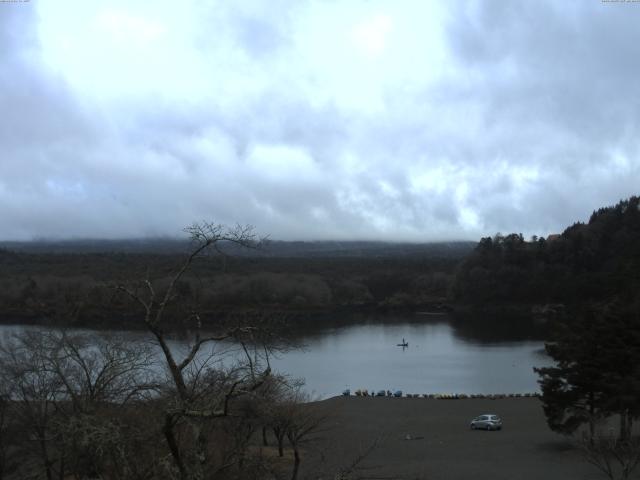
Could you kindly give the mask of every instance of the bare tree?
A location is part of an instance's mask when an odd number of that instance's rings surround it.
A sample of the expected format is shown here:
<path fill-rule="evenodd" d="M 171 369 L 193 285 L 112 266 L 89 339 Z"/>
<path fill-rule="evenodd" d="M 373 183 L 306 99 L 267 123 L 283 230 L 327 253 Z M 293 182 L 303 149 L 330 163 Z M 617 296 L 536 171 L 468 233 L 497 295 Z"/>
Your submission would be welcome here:
<path fill-rule="evenodd" d="M 274 467 L 251 445 L 259 428 L 268 424 L 270 406 L 275 405 L 288 416 L 279 442 L 287 437 L 294 453 L 294 479 L 300 464 L 300 446 L 316 430 L 319 420 L 296 409 L 296 402 L 305 401 L 299 388 L 272 376 L 270 362 L 274 340 L 264 315 L 244 316 L 222 323 L 204 325 L 198 306 L 183 303 L 185 292 L 181 286 L 198 260 L 210 251 L 224 255 L 226 243 L 254 249 L 260 243 L 250 227 L 226 228 L 216 224 L 200 223 L 185 229 L 194 243 L 184 261 L 163 285 L 147 276 L 140 281 L 115 285 L 115 292 L 132 300 L 140 307 L 140 320 L 160 350 L 114 338 L 104 339 L 60 332 L 28 331 L 0 345 L 0 380 L 11 392 L 11 404 L 16 406 L 11 422 L 23 433 L 12 442 L 21 448 L 19 477 L 37 476 L 52 479 L 104 477 L 122 480 L 156 478 L 195 480 L 206 478 L 266 478 L 279 475 L 278 465 Z M 178 329 L 187 336 L 186 346 L 175 347 L 172 336 Z M 0 435 L 4 417 L 0 407 Z"/>
<path fill-rule="evenodd" d="M 154 362 L 153 353 L 146 344 L 133 344 L 115 336 L 83 335 L 72 335 L 61 333 L 44 333 L 49 343 L 48 356 L 44 363 L 51 371 L 59 376 L 67 396 L 76 411 L 83 412 L 106 402 L 124 404 L 137 399 L 147 398 L 148 394 L 158 389 L 158 379 L 154 377 L 152 367 Z"/>
<path fill-rule="evenodd" d="M 309 395 L 301 389 L 301 384 L 291 391 L 290 395 L 284 406 L 289 417 L 286 428 L 286 436 L 293 451 L 294 460 L 291 478 L 293 480 L 297 479 L 302 458 L 301 455 L 301 446 L 306 443 L 314 439 L 314 435 L 318 434 L 325 423 L 327 418 L 327 414 L 317 406 L 304 405 L 311 400 Z"/>
<path fill-rule="evenodd" d="M 67 335 L 63 332 L 28 331 L 8 338 L 0 347 L 0 374 L 3 386 L 11 392 L 9 397 L 12 410 L 11 422 L 14 429 L 24 433 L 11 440 L 15 456 L 21 456 L 20 476 L 25 478 L 34 472 L 42 471 L 47 479 L 64 478 L 69 474 L 79 475 L 99 471 L 108 463 L 112 468 L 116 463 L 115 458 L 104 461 L 110 454 L 120 448 L 120 458 L 126 458 L 124 449 L 127 443 L 122 441 L 122 423 L 117 420 L 121 412 L 113 409 L 147 397 L 143 394 L 154 386 L 147 383 L 151 353 L 140 347 L 93 337 Z M 125 474 L 114 478 L 134 478 Z M 126 465 L 119 459 L 117 465 Z M 128 432 L 134 428 L 129 424 Z"/>
<path fill-rule="evenodd" d="M 61 334 L 47 334 L 50 343 L 45 364 L 61 380 L 64 403 L 58 402 L 55 429 L 58 439 L 58 447 L 64 449 L 67 468 L 77 475 L 94 476 L 107 472 L 111 478 L 136 478 L 145 463 L 132 455 L 132 441 L 144 437 L 148 428 L 140 422 L 123 422 L 126 412 L 142 401 L 148 402 L 158 390 L 158 379 L 153 370 L 154 354 L 148 345 L 131 343 L 112 336 L 107 337 L 96 335 L 69 335 L 65 332 Z"/>
<path fill-rule="evenodd" d="M 620 439 L 612 435 L 610 436 L 598 436 L 594 438 L 589 438 L 583 437 L 579 443 L 580 448 L 586 461 L 592 465 L 611 480 L 625 480 L 631 477 L 631 476 L 640 463 L 640 439 L 636 438 Z"/>
<path fill-rule="evenodd" d="M 182 358 L 177 359 L 168 342 L 169 332 L 167 310 L 178 298 L 178 285 L 197 260 L 211 250 L 224 255 L 223 245 L 228 244 L 254 249 L 261 243 L 250 226 L 238 226 L 230 228 L 217 224 L 201 222 L 186 228 L 192 243 L 191 251 L 162 291 L 157 291 L 149 277 L 142 281 L 143 289 L 119 284 L 116 289 L 125 293 L 142 307 L 142 321 L 162 351 L 165 365 L 171 378 L 170 401 L 165 413 L 162 430 L 180 479 L 198 479 L 203 477 L 205 469 L 210 468 L 212 455 L 203 429 L 206 422 L 232 415 L 231 403 L 241 397 L 255 394 L 270 375 L 271 369 L 268 360 L 268 349 L 256 345 L 257 329 L 250 325 L 228 326 L 213 334 L 204 334 L 200 313 L 194 308 L 187 315 L 193 334 L 188 347 Z M 200 363 L 199 356 L 206 345 L 225 341 L 240 344 L 245 355 L 244 359 L 228 370 L 213 369 L 208 362 Z M 182 432 L 180 440 L 177 433 Z"/>
<path fill-rule="evenodd" d="M 64 474 L 64 463 L 59 452 L 53 447 L 56 439 L 51 425 L 55 414 L 55 403 L 61 396 L 62 384 L 59 377 L 51 372 L 46 366 L 46 342 L 44 337 L 34 332 L 28 332 L 22 335 L 16 335 L 0 347 L 0 372 L 2 376 L 2 383 L 7 386 L 12 393 L 12 401 L 16 404 L 15 421 L 23 427 L 24 435 L 22 439 L 25 460 L 21 466 L 21 471 L 25 472 L 35 468 L 36 462 L 39 463 L 47 479 L 51 480 L 56 476 Z"/>
<path fill-rule="evenodd" d="M 364 466 L 363 464 L 373 453 L 385 441 L 385 437 L 380 437 L 376 438 L 370 443 L 360 450 L 350 462 L 338 469 L 333 478 L 335 480 L 387 480 L 398 479 L 402 477 L 390 476 L 384 476 L 368 474 L 367 471 L 375 470 L 378 467 L 372 466 Z"/>
<path fill-rule="evenodd" d="M 293 419 L 292 392 L 300 389 L 304 382 L 301 380 L 291 380 L 280 375 L 276 375 L 271 377 L 262 389 L 263 395 L 263 399 L 260 405 L 261 409 L 261 416 L 263 420 L 265 428 L 271 430 L 276 440 L 279 458 L 284 456 L 284 445 L 286 438 L 286 434 Z M 266 446 L 266 432 L 263 431 L 263 445 Z"/>
<path fill-rule="evenodd" d="M 13 462 L 10 461 L 10 456 L 9 451 L 10 445 L 10 428 L 8 418 L 11 414 L 10 410 L 11 402 L 10 395 L 6 389 L 7 385 L 3 384 L 0 387 L 0 480 L 2 480 L 12 467 Z"/>

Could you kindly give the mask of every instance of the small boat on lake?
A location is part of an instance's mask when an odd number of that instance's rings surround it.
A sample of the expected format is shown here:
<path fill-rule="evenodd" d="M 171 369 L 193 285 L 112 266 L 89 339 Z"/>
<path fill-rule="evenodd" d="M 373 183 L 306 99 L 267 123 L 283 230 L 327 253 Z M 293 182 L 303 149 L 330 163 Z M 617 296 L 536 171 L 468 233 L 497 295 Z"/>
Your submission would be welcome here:
<path fill-rule="evenodd" d="M 408 347 L 408 343 L 403 337 L 402 342 L 402 343 L 397 344 L 397 346 L 406 347 Z"/>

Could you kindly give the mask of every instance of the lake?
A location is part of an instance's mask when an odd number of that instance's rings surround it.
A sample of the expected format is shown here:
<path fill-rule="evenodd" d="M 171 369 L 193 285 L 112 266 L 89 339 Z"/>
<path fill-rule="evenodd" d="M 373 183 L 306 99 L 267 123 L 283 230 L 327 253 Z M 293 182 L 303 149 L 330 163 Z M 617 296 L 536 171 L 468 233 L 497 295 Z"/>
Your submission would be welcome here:
<path fill-rule="evenodd" d="M 344 388 L 376 390 L 399 389 L 407 393 L 522 393 L 539 391 L 533 366 L 549 365 L 550 359 L 542 353 L 543 344 L 541 340 L 511 340 L 489 341 L 471 338 L 459 334 L 449 321 L 429 322 L 423 323 L 381 323 L 350 325 L 327 330 L 302 339 L 306 346 L 305 350 L 289 352 L 273 362 L 276 368 L 295 377 L 305 377 L 308 390 L 323 397 L 339 394 Z M 407 348 L 397 346 L 403 339 L 409 343 Z"/>
<path fill-rule="evenodd" d="M 490 324 L 490 332 L 483 332 L 482 328 L 466 329 L 444 317 L 439 319 L 394 318 L 391 323 L 377 317 L 374 322 L 366 320 L 327 328 L 315 329 L 313 333 L 299 334 L 296 339 L 305 347 L 277 355 L 271 362 L 274 370 L 294 378 L 305 378 L 306 388 L 312 395 L 324 398 L 340 394 L 346 388 L 376 390 L 401 390 L 406 393 L 522 393 L 539 391 L 533 367 L 548 365 L 551 361 L 542 351 L 544 342 L 527 334 L 511 335 L 511 339 L 499 334 L 504 330 L 499 324 Z M 42 327 L 12 325 L 2 325 L 0 335 L 7 335 L 25 329 L 37 329 Z M 149 341 L 147 333 L 119 331 L 118 333 L 133 341 Z M 179 338 L 172 341 L 173 349 L 182 349 L 186 345 Z M 403 339 L 408 342 L 408 347 L 397 346 Z"/>

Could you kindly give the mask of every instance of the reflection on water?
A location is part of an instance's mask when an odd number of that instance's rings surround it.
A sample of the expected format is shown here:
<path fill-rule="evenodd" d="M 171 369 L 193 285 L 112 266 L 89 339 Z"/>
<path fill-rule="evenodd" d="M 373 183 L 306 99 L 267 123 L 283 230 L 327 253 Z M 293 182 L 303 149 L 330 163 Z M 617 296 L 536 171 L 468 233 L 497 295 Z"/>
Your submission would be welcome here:
<path fill-rule="evenodd" d="M 305 378 L 308 391 L 322 397 L 337 395 L 344 389 L 393 390 L 400 389 L 407 393 L 521 393 L 538 391 L 537 379 L 532 367 L 546 365 L 550 362 L 542 352 L 543 343 L 529 333 L 513 335 L 516 339 L 504 340 L 509 336 L 495 329 L 503 328 L 498 324 L 486 323 L 483 330 L 483 322 L 473 322 L 473 326 L 445 317 L 427 320 L 411 316 L 407 317 L 388 317 L 388 323 L 374 317 L 363 323 L 334 326 L 300 334 L 301 343 L 305 345 L 303 349 L 290 351 L 272 360 L 273 369 L 296 378 Z M 144 332 L 118 332 L 132 341 L 149 341 L 150 337 Z M 8 334 L 27 328 L 42 327 L 0 326 L 0 334 Z M 186 349 L 185 341 L 178 338 L 171 343 L 174 350 Z M 403 338 L 407 340 L 408 348 L 396 346 Z"/>
<path fill-rule="evenodd" d="M 541 354 L 542 340 L 528 340 L 487 342 L 456 335 L 456 331 L 450 322 L 431 322 L 424 323 L 360 324 L 331 329 L 323 334 L 305 337 L 305 351 L 293 351 L 272 362 L 277 369 L 293 376 L 306 378 L 308 388 L 323 397 L 337 394 L 345 388 L 375 390 L 400 389 L 408 393 L 521 393 L 538 391 L 537 378 L 532 367 L 549 364 L 549 359 Z M 396 346 L 403 338 L 408 341 L 408 348 Z"/>

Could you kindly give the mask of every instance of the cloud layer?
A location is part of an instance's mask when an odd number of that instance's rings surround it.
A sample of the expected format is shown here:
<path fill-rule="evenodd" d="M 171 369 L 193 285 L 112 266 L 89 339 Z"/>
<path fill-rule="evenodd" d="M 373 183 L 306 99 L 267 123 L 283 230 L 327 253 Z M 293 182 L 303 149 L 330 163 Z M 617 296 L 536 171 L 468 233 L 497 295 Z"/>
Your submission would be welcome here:
<path fill-rule="evenodd" d="M 592 210 L 639 192 L 640 162 L 638 155 L 640 91 L 638 54 L 640 4 L 621 2 L 449 2 L 329 1 L 217 2 L 114 2 L 35 2 L 0 4 L 0 223 L 0 237 L 13 240 L 40 237 L 116 237 L 174 235 L 195 219 L 248 223 L 277 239 L 359 239 L 410 240 L 473 239 L 499 231 L 546 235 L 588 216 Z"/>

